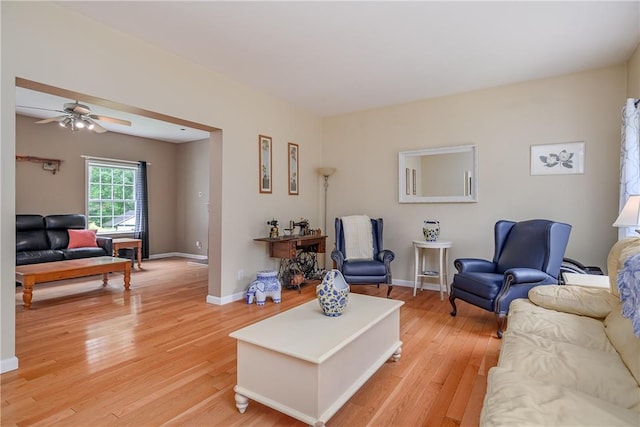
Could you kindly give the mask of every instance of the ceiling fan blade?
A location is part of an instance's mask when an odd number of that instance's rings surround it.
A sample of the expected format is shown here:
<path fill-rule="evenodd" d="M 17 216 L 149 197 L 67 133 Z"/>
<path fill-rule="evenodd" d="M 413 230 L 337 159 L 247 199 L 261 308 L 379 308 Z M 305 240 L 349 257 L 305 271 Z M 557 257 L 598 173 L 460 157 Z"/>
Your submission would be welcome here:
<path fill-rule="evenodd" d="M 90 122 L 93 126 L 93 127 L 91 130 L 97 133 L 103 133 L 107 132 L 107 129 L 106 129 L 101 126 L 96 122 L 90 118 L 88 118 L 84 120 L 86 120 Z"/>
<path fill-rule="evenodd" d="M 44 108 L 27 106 L 21 105 L 16 105 L 16 107 L 25 108 L 42 110 L 47 111 L 51 111 L 63 113 L 67 113 L 65 111 L 61 110 Z"/>
<path fill-rule="evenodd" d="M 81 104 L 73 103 L 69 103 L 65 104 L 65 109 L 68 109 L 67 108 L 73 112 L 82 115 L 87 115 L 91 113 L 91 110 L 86 106 Z"/>
<path fill-rule="evenodd" d="M 37 124 L 41 124 L 48 123 L 56 121 L 60 121 L 66 118 L 68 116 L 64 115 L 63 116 L 59 116 L 51 118 L 45 119 L 35 122 Z"/>
<path fill-rule="evenodd" d="M 116 124 L 118 124 L 126 126 L 131 126 L 131 122 L 127 120 L 110 117 L 92 114 L 87 117 L 96 120 L 104 121 Z"/>

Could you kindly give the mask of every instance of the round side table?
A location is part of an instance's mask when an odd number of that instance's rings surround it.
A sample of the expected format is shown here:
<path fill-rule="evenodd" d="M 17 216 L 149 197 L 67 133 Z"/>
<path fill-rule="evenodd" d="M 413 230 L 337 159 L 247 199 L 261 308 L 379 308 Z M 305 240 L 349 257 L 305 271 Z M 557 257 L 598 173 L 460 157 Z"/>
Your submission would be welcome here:
<path fill-rule="evenodd" d="M 447 268 L 448 264 L 449 250 L 452 246 L 452 242 L 443 240 L 432 241 L 418 240 L 413 240 L 415 258 L 414 263 L 414 270 L 415 274 L 414 279 L 413 295 L 415 298 L 418 280 L 420 280 L 420 288 L 422 291 L 423 283 L 423 279 L 429 277 L 433 278 L 438 276 L 440 289 L 440 299 L 444 300 L 443 290 L 449 293 L 447 278 Z M 426 250 L 433 249 L 438 250 L 439 254 L 439 262 L 437 270 L 428 270 L 426 267 Z"/>

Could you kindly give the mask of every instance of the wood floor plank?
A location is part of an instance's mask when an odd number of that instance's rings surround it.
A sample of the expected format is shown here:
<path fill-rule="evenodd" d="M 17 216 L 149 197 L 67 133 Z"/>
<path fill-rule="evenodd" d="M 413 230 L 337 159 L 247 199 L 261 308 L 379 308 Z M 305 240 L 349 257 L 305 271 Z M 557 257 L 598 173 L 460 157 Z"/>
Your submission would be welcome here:
<path fill-rule="evenodd" d="M 301 422 L 251 400 L 245 414 L 240 414 L 235 406 L 233 387 L 236 382 L 236 341 L 228 336 L 232 331 L 279 313 L 315 298 L 314 283 L 303 286 L 302 291 L 284 290 L 282 304 L 248 305 L 241 301 L 219 306 L 206 303 L 208 267 L 180 258 L 144 261 L 142 270 L 135 269 L 132 273 L 130 292 L 123 291 L 121 274 L 111 274 L 108 286 L 103 288 L 101 277 L 89 277 L 38 285 L 35 290 L 31 310 L 25 311 L 22 306 L 21 288 L 16 288 L 16 351 L 21 368 L 1 375 L 0 425 L 5 426 L 232 426 L 303 426 Z M 457 316 L 451 318 L 449 301 L 440 301 L 438 292 L 424 291 L 413 297 L 411 288 L 395 287 L 391 297 L 405 301 L 401 309 L 400 338 L 403 343 L 400 361 L 385 363 L 328 422 L 328 426 L 477 426 L 484 396 L 488 370 L 497 363 L 501 340 L 496 339 L 493 314 L 460 302 Z M 352 286 L 352 292 L 385 297 L 386 287 Z"/>

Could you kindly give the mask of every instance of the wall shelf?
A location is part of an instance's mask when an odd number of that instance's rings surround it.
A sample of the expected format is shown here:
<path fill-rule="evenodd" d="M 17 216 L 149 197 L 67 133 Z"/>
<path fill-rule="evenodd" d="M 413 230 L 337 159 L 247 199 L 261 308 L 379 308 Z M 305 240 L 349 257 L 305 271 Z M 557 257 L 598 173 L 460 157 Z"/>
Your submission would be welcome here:
<path fill-rule="evenodd" d="M 41 163 L 44 170 L 51 172 L 55 175 L 59 170 L 60 166 L 63 161 L 59 159 L 42 158 L 40 157 L 30 156 L 16 155 L 16 161 L 26 161 L 36 163 Z"/>

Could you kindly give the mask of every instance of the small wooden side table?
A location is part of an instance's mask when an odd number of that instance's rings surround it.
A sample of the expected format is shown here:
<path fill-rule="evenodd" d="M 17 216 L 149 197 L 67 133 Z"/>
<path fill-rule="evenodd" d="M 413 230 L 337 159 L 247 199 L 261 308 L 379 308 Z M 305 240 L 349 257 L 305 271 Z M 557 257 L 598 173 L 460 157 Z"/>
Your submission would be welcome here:
<path fill-rule="evenodd" d="M 113 249 L 113 256 L 116 257 L 118 256 L 118 250 L 122 248 L 137 248 L 137 261 L 138 269 L 142 268 L 141 267 L 142 239 L 126 238 L 118 238 L 116 239 L 112 239 Z"/>
<path fill-rule="evenodd" d="M 438 277 L 440 289 L 440 299 L 444 300 L 443 289 L 449 294 L 447 274 L 448 259 L 449 255 L 449 250 L 452 246 L 452 242 L 443 240 L 432 241 L 418 240 L 413 240 L 415 258 L 414 263 L 414 269 L 415 273 L 414 280 L 413 295 L 415 298 L 418 281 L 420 279 L 420 288 L 422 291 L 423 279 L 429 277 Z M 436 271 L 426 269 L 426 249 L 437 249 L 439 253 L 439 263 Z"/>

